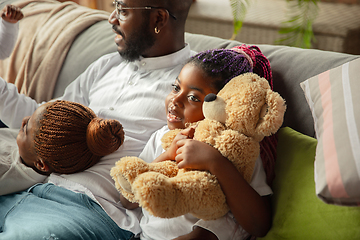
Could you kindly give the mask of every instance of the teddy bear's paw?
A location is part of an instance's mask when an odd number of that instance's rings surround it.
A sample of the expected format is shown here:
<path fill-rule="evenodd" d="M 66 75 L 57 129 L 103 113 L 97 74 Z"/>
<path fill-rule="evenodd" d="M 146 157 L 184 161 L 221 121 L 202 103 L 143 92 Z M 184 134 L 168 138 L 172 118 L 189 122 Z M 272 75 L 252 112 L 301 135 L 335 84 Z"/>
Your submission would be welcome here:
<path fill-rule="evenodd" d="M 134 182 L 132 186 L 133 192 L 135 197 L 138 201 L 140 205 L 152 215 L 163 218 L 171 218 L 183 215 L 188 211 L 178 211 L 176 205 L 178 199 L 177 194 L 176 188 L 173 184 L 170 178 L 161 174 L 154 172 L 148 172 L 139 176 Z"/>
<path fill-rule="evenodd" d="M 131 190 L 131 186 L 129 182 L 127 180 L 122 174 L 119 174 L 115 176 L 117 181 L 122 189 L 127 192 L 131 193 L 132 192 Z"/>
<path fill-rule="evenodd" d="M 150 170 L 164 175 L 168 177 L 172 177 L 176 176 L 179 170 L 178 166 L 176 163 L 176 162 L 168 160 L 169 161 L 164 161 L 156 163 L 151 163 L 150 166 Z"/>
<path fill-rule="evenodd" d="M 111 170 L 110 174 L 113 178 L 119 176 L 120 174 L 124 178 L 131 184 L 135 179 L 138 175 L 149 170 L 149 164 L 137 157 L 122 157 Z M 115 181 L 118 179 L 114 179 Z"/>
<path fill-rule="evenodd" d="M 198 218 L 206 220 L 213 220 L 218 218 L 226 214 L 229 210 L 229 209 L 226 203 L 226 198 L 222 191 L 217 179 L 215 176 L 206 171 L 186 171 L 181 169 L 176 179 L 181 186 L 181 194 L 179 194 L 179 199 L 177 202 L 177 206 L 185 206 L 189 213 Z"/>
<path fill-rule="evenodd" d="M 110 174 L 115 182 L 115 187 L 122 193 L 124 191 L 132 194 L 131 187 L 132 182 L 135 180 L 138 175 L 149 170 L 149 164 L 137 157 L 124 157 L 119 160 L 121 161 L 116 162 L 115 166 L 111 169 Z"/>

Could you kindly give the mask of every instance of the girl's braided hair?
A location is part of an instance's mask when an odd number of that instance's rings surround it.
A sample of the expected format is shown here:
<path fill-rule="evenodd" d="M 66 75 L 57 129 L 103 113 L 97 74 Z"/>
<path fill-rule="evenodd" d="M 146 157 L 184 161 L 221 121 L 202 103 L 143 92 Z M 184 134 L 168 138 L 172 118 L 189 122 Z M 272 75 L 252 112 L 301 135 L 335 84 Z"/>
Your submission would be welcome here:
<path fill-rule="evenodd" d="M 229 81 L 233 78 L 241 74 L 249 72 L 253 72 L 268 80 L 272 88 L 272 74 L 269 60 L 265 57 L 257 46 L 248 46 L 244 45 L 234 47 L 230 49 L 214 49 L 201 52 L 192 57 L 187 63 L 193 64 L 203 70 L 205 75 L 210 78 L 211 83 L 215 89 L 219 90 Z"/>
<path fill-rule="evenodd" d="M 39 128 L 35 135 L 35 150 L 37 155 L 45 161 L 53 171 L 53 172 L 67 174 L 79 172 L 91 167 L 99 161 L 101 157 L 116 151 L 124 141 L 124 133 L 122 125 L 117 120 L 107 120 L 97 117 L 91 109 L 78 103 L 59 100 L 54 102 L 49 103 L 43 113 L 43 115 L 39 122 Z"/>

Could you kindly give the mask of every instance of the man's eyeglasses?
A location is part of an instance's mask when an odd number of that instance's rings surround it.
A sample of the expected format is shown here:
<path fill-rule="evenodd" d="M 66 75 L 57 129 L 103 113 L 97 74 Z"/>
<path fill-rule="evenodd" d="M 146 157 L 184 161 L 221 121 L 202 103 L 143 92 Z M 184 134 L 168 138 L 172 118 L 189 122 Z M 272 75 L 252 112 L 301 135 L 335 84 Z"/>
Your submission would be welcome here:
<path fill-rule="evenodd" d="M 120 2 L 116 1 L 113 2 L 113 3 L 115 6 L 117 17 L 120 21 L 126 21 L 128 16 L 128 13 L 124 10 L 143 10 L 160 9 L 164 9 L 168 12 L 169 16 L 173 18 L 175 20 L 177 19 L 174 15 L 169 12 L 166 8 L 160 7 L 153 7 L 149 6 L 141 7 L 125 7 L 120 4 Z"/>

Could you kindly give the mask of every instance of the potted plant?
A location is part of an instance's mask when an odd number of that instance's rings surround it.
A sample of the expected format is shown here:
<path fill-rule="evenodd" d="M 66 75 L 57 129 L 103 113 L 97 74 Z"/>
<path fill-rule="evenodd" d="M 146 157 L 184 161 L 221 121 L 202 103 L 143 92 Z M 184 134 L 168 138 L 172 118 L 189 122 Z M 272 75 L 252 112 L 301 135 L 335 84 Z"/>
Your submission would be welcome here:
<path fill-rule="evenodd" d="M 288 12 L 285 14 L 288 16 L 288 20 L 284 21 L 279 31 L 281 38 L 276 41 L 277 44 L 280 44 L 305 48 L 310 48 L 313 40 L 314 42 L 314 36 L 312 28 L 312 25 L 318 14 L 318 9 L 317 2 L 320 0 L 286 0 L 288 5 Z M 230 0 L 231 7 L 233 16 L 233 34 L 231 39 L 234 39 L 241 29 L 248 9 L 253 1 L 251 0 Z"/>

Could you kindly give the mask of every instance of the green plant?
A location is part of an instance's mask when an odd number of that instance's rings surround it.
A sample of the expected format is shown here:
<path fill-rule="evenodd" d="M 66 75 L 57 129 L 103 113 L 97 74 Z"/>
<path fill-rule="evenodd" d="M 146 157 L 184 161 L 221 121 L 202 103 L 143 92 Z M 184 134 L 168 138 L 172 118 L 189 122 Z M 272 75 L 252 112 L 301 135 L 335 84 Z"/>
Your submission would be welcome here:
<path fill-rule="evenodd" d="M 288 5 L 288 11 L 286 14 L 289 20 L 283 22 L 279 31 L 281 38 L 274 43 L 280 44 L 299 47 L 306 48 L 311 48 L 311 43 L 315 40 L 312 28 L 312 25 L 318 14 L 318 8 L 317 4 L 319 0 L 286 0 Z M 230 0 L 231 7 L 234 21 L 233 26 L 233 34 L 231 39 L 234 39 L 241 29 L 248 9 L 252 1 L 250 0 Z"/>
<path fill-rule="evenodd" d="M 289 16 L 289 20 L 282 23 L 282 26 L 279 32 L 283 37 L 279 39 L 276 43 L 286 45 L 299 47 L 304 48 L 311 48 L 312 44 L 312 41 L 315 41 L 314 34 L 313 35 L 312 25 L 318 14 L 318 8 L 317 4 L 318 0 L 287 0 L 288 4 L 288 9 Z"/>
<path fill-rule="evenodd" d="M 232 8 L 233 22 L 233 33 L 231 38 L 233 41 L 241 29 L 242 27 L 243 22 L 246 16 L 247 10 L 251 3 L 251 0 L 230 0 L 231 10 Z"/>

